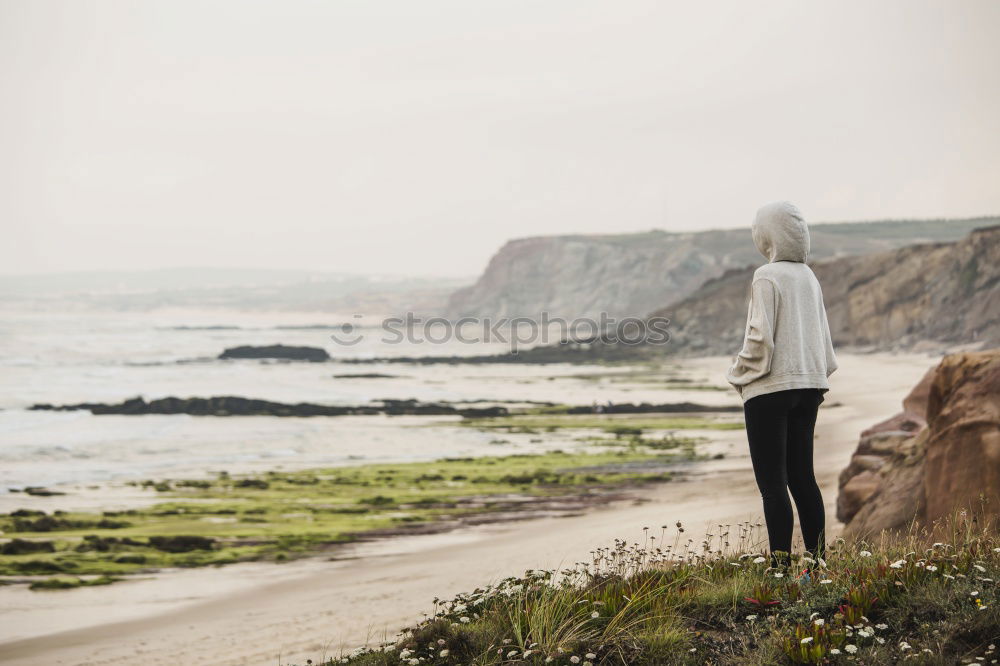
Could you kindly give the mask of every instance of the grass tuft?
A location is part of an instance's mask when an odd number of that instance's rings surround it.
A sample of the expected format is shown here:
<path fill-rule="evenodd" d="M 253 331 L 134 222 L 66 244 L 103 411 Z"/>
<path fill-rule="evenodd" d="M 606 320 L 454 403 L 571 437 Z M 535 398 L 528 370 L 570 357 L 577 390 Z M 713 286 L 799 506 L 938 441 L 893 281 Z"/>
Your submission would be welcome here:
<path fill-rule="evenodd" d="M 323 663 L 362 666 L 421 665 L 579 664 L 583 666 L 703 664 L 759 665 L 784 664 L 979 664 L 998 660 L 1000 637 L 1000 538 L 993 522 L 962 511 L 928 528 L 912 527 L 903 534 L 883 534 L 877 543 L 833 541 L 824 559 L 794 554 L 792 570 L 775 570 L 760 549 L 764 541 L 760 524 L 721 525 L 698 543 L 687 537 L 680 522 L 654 537 L 647 528 L 645 543 L 616 542 L 614 547 L 594 550 L 590 561 L 562 571 L 529 571 L 443 602 L 435 600 L 435 614 L 386 643 L 367 646 Z M 807 569 L 812 576 L 807 580 L 796 575 Z"/>

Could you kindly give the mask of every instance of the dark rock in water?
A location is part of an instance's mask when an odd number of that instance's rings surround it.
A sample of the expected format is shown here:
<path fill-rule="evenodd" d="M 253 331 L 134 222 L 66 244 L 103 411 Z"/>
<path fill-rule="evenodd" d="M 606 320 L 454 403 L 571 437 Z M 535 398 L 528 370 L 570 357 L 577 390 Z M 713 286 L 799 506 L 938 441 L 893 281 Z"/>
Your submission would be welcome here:
<path fill-rule="evenodd" d="M 40 553 L 47 553 L 55 552 L 55 548 L 52 541 L 38 541 L 17 538 L 0 545 L 0 554 L 7 555 L 16 555 Z"/>
<path fill-rule="evenodd" d="M 29 486 L 24 488 L 24 492 L 29 495 L 34 496 L 48 497 L 49 496 L 61 496 L 67 493 L 57 491 L 53 491 L 46 488 L 40 487 Z"/>
<path fill-rule="evenodd" d="M 73 549 L 77 552 L 107 552 L 122 548 L 147 546 L 149 544 L 127 537 L 107 537 L 92 534 L 84 536 L 82 541 Z"/>
<path fill-rule="evenodd" d="M 271 359 L 318 362 L 330 360 L 329 354 L 322 348 L 299 346 L 288 346 L 279 344 L 266 346 L 243 346 L 228 348 L 220 355 L 218 359 Z"/>
<path fill-rule="evenodd" d="M 269 482 L 262 479 L 249 478 L 247 479 L 240 479 L 234 482 L 233 486 L 236 488 L 248 488 L 264 490 L 269 489 Z"/>
<path fill-rule="evenodd" d="M 323 405 L 311 403 L 283 403 L 232 396 L 217 396 L 208 398 L 186 398 L 168 397 L 147 402 L 141 397 L 129 399 L 117 404 L 85 403 L 65 405 L 35 404 L 28 409 L 39 411 L 62 411 L 85 410 L 97 415 L 183 414 L 198 416 L 257 416 L 300 417 L 366 415 L 389 415 L 460 416 L 464 418 L 504 417 L 510 413 L 507 407 L 496 405 L 480 407 L 459 407 L 449 403 L 422 402 L 412 399 L 383 399 L 367 405 Z M 549 413 L 574 414 L 603 413 L 616 414 L 715 412 L 742 411 L 740 406 L 713 406 L 687 402 L 657 404 L 644 403 L 638 404 L 626 403 L 595 406 L 570 406 L 554 409 Z"/>
<path fill-rule="evenodd" d="M 467 417 L 502 416 L 509 412 L 505 407 L 496 406 L 480 408 L 460 408 L 444 403 L 424 403 L 413 400 L 385 399 L 370 405 L 346 406 L 323 405 L 311 403 L 283 403 L 232 396 L 217 396 L 208 398 L 186 398 L 168 397 L 147 402 L 141 397 L 129 399 L 117 404 L 87 403 L 64 405 L 39 404 L 33 405 L 29 409 L 39 411 L 62 411 L 85 410 L 97 415 L 185 414 L 200 416 L 253 416 L 257 415 L 285 417 L 340 416 L 353 415 L 453 415 Z"/>
<path fill-rule="evenodd" d="M 337 379 L 377 379 L 400 378 L 400 375 L 396 375 L 377 373 L 357 373 L 353 374 L 340 374 L 332 375 L 332 378 Z"/>
<path fill-rule="evenodd" d="M 233 325 L 209 325 L 203 326 L 182 325 L 178 326 L 165 327 L 161 330 L 184 331 L 217 331 L 240 330 L 241 327 Z"/>
<path fill-rule="evenodd" d="M 380 401 L 382 405 L 381 413 L 389 415 L 459 415 L 465 417 L 503 416 L 508 414 L 507 408 L 499 406 L 480 408 L 457 408 L 451 405 L 443 403 L 422 403 L 412 399 L 408 400 L 384 399 Z"/>
<path fill-rule="evenodd" d="M 666 354 L 666 348 L 662 346 L 619 344 L 611 337 L 605 336 L 578 340 L 565 340 L 555 344 L 535 347 L 518 351 L 484 355 L 418 356 L 407 356 L 340 359 L 342 363 L 357 364 L 388 363 L 422 365 L 464 365 L 509 364 L 532 365 L 567 364 L 620 363 L 641 362 Z"/>
<path fill-rule="evenodd" d="M 68 518 L 64 517 L 59 511 L 50 516 L 43 513 L 38 517 L 19 516 L 15 513 L 11 514 L 13 518 L 10 532 L 46 532 L 66 530 L 91 529 L 119 529 L 132 526 L 129 522 L 113 520 L 106 518 L 97 521 Z"/>
<path fill-rule="evenodd" d="M 196 550 L 212 550 L 215 542 L 214 539 L 201 536 L 195 536 L 180 535 L 176 536 L 155 536 L 149 537 L 149 546 L 165 552 L 174 553 L 179 553 L 190 552 Z"/>

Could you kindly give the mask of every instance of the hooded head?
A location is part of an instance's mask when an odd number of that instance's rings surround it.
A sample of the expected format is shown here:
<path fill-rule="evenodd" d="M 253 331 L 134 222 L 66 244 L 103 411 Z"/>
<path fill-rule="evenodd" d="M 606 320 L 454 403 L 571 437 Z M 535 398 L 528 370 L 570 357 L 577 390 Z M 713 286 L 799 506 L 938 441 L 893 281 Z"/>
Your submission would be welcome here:
<path fill-rule="evenodd" d="M 785 200 L 766 205 L 759 209 L 752 225 L 752 236 L 757 249 L 770 262 L 782 261 L 805 262 L 811 249 L 808 228 L 801 213 L 796 206 Z"/>

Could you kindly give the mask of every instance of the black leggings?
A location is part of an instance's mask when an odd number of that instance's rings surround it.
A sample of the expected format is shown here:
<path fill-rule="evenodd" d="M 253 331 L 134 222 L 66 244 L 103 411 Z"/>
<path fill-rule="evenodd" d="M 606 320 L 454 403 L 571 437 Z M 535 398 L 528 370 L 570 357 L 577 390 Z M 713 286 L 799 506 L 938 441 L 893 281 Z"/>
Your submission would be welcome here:
<path fill-rule="evenodd" d="M 772 560 L 773 565 L 789 565 L 789 555 L 775 555 L 779 551 L 790 554 L 793 529 L 793 516 L 788 494 L 790 490 L 796 506 L 806 551 L 821 558 L 825 550 L 824 536 L 825 518 L 823 499 L 814 475 L 813 462 L 814 429 L 819 405 L 825 400 L 821 389 L 793 389 L 755 396 L 744 403 L 745 422 L 754 473 L 762 498 Z"/>

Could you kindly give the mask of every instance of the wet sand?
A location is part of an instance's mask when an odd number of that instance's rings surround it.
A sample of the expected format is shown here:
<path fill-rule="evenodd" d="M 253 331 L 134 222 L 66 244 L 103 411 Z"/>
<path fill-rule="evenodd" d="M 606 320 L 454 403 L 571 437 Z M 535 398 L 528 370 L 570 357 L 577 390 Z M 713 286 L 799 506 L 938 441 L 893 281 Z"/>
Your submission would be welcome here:
<path fill-rule="evenodd" d="M 48 664 L 146 664 L 208 663 L 217 666 L 243 664 L 300 664 L 394 634 L 400 628 L 433 611 L 432 598 L 445 598 L 526 569 L 563 568 L 586 559 L 593 548 L 611 545 L 615 538 L 641 541 L 644 526 L 654 529 L 681 520 L 696 541 L 714 525 L 763 520 L 742 431 L 718 431 L 707 450 L 726 452 L 725 458 L 700 464 L 686 479 L 645 489 L 642 502 L 621 502 L 577 516 L 486 525 L 443 534 L 358 544 L 337 552 L 338 560 L 311 559 L 279 565 L 249 563 L 220 568 L 167 572 L 152 578 L 62 592 L 31 592 L 21 587 L 0 591 L 5 607 L 0 616 L 0 663 L 9 665 Z M 862 429 L 898 411 L 901 399 L 936 360 L 925 355 L 842 355 L 817 423 L 816 473 L 826 501 L 830 538 L 840 531 L 834 517 L 838 474 L 848 461 Z M 720 380 L 730 358 L 705 358 L 685 363 Z"/>

